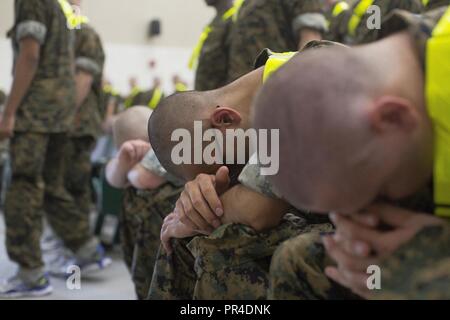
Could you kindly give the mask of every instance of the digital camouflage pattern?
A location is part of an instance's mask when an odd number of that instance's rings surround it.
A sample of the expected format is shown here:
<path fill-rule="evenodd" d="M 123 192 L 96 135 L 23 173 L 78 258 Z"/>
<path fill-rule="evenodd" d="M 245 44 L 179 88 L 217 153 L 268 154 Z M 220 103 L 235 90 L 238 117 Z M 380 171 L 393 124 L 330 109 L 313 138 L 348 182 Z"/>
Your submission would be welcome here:
<path fill-rule="evenodd" d="M 196 299 L 200 300 L 209 299 L 239 299 L 262 300 L 267 298 L 267 292 L 269 284 L 269 268 L 273 252 L 285 240 L 302 233 L 306 233 L 316 230 L 328 229 L 329 224 L 312 224 L 304 217 L 287 214 L 278 227 L 266 232 L 258 233 L 249 227 L 237 224 L 229 224 L 221 226 L 210 236 L 198 236 L 191 239 L 173 240 L 174 252 L 170 257 L 161 248 L 155 267 L 149 294 L 149 299 Z"/>
<path fill-rule="evenodd" d="M 12 180 L 6 196 L 5 205 L 6 245 L 9 257 L 23 268 L 28 269 L 36 269 L 43 266 L 40 247 L 40 240 L 42 233 L 42 222 L 44 211 L 53 230 L 63 241 L 66 247 L 75 252 L 91 239 L 89 226 L 87 217 L 81 213 L 70 194 L 66 190 L 64 186 L 64 157 L 68 139 L 67 134 L 25 133 L 16 132 L 10 144 L 12 172 Z"/>
<path fill-rule="evenodd" d="M 333 265 L 333 261 L 326 255 L 325 249 L 321 241 L 321 233 L 329 233 L 333 231 L 333 225 L 324 225 L 321 229 L 300 235 L 283 243 L 273 255 L 270 271 L 270 287 L 268 292 L 268 298 L 272 300 L 298 300 L 351 299 L 356 297 L 350 291 L 331 281 L 324 273 L 325 267 Z"/>
<path fill-rule="evenodd" d="M 419 232 L 412 241 L 403 246 L 391 257 L 385 260 L 381 265 L 381 290 L 377 290 L 373 291 L 372 299 L 412 299 L 417 300 L 425 299 L 429 300 L 442 299 L 450 299 L 450 225 L 447 223 L 440 226 L 428 227 Z"/>
<path fill-rule="evenodd" d="M 79 223 L 84 224 L 89 223 L 88 221 L 92 203 L 91 184 L 92 165 L 91 162 L 91 153 L 95 145 L 95 139 L 91 136 L 86 136 L 82 137 L 71 137 L 68 141 L 65 156 L 65 165 L 64 169 L 65 185 L 68 192 L 70 193 L 82 214 L 86 217 Z"/>
<path fill-rule="evenodd" d="M 80 28 L 75 31 L 76 35 L 75 48 L 75 60 L 76 70 L 88 73 L 93 77 L 93 81 L 90 92 L 80 107 L 75 117 L 75 121 L 71 131 L 71 137 L 82 137 L 89 136 L 96 138 L 101 132 L 101 125 L 105 111 L 102 104 L 103 96 L 102 83 L 105 55 L 100 37 L 94 29 L 89 24 L 82 24 Z"/>
<path fill-rule="evenodd" d="M 6 102 L 6 95 L 4 91 L 0 90 L 0 106 L 3 106 Z"/>
<path fill-rule="evenodd" d="M 195 76 L 195 90 L 200 91 L 206 91 L 216 89 L 225 86 L 227 83 L 227 78 L 230 44 L 230 34 L 233 24 L 233 18 L 223 19 L 223 14 L 219 13 L 208 26 L 212 29 L 203 45 L 199 58 Z"/>
<path fill-rule="evenodd" d="M 303 27 L 307 26 L 324 32 L 327 27 L 325 18 L 322 13 L 322 9 L 325 3 L 321 0 L 246 0 L 239 12 L 238 18 L 232 30 L 231 37 L 228 77 L 229 82 L 233 81 L 253 70 L 254 60 L 263 49 L 269 48 L 275 52 L 297 51 L 299 44 L 299 30 Z"/>
<path fill-rule="evenodd" d="M 156 190 L 146 191 L 139 191 L 132 188 L 128 188 L 124 199 L 124 206 L 122 212 L 122 227 L 121 240 L 126 264 L 130 271 L 138 299 L 143 299 L 147 297 L 158 250 L 160 243 L 160 233 L 163 221 L 166 216 L 172 212 L 182 190 L 183 189 L 170 183 L 166 183 Z"/>
<path fill-rule="evenodd" d="M 362 18 L 355 32 L 355 36 L 351 36 L 349 30 L 348 25 L 350 20 L 353 15 L 354 10 L 361 1 L 356 1 L 349 10 L 344 12 L 340 15 L 332 19 L 331 20 L 330 32 L 327 37 L 331 40 L 344 43 L 349 45 L 369 43 L 370 42 L 376 41 L 379 36 L 380 30 L 375 29 L 371 31 L 368 27 L 368 19 L 375 13 L 371 12 L 367 12 Z M 382 30 L 383 28 L 383 23 L 388 17 L 391 12 L 396 9 L 405 10 L 414 13 L 422 13 L 423 7 L 420 0 L 374 0 L 373 5 L 378 6 L 381 10 Z"/>
<path fill-rule="evenodd" d="M 30 36 L 41 44 L 39 65 L 35 76 L 25 97 L 18 108 L 16 116 L 15 130 L 22 132 L 49 132 L 53 133 L 62 132 L 67 132 L 72 125 L 75 109 L 74 58 L 74 32 L 67 28 L 66 19 L 57 0 L 15 0 L 15 14 L 14 27 L 7 33 L 13 42 L 14 55 L 17 59 L 20 40 Z"/>

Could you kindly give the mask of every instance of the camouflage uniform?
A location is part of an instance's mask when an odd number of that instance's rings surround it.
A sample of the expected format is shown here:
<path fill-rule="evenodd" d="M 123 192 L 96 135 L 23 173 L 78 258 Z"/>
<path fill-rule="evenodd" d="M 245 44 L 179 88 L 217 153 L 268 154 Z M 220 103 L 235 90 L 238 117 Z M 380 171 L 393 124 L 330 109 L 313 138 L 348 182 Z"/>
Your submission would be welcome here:
<path fill-rule="evenodd" d="M 208 237 L 198 236 L 191 239 L 177 239 L 173 241 L 174 252 L 170 257 L 160 247 L 160 253 L 154 269 L 153 277 L 149 293 L 149 299 L 196 299 L 203 300 L 207 299 L 228 300 L 263 300 L 267 298 L 267 291 L 269 284 L 269 269 L 273 252 L 283 242 L 292 237 L 303 233 L 327 231 L 332 228 L 331 224 L 318 222 L 316 217 L 305 215 L 295 211 L 296 214 L 287 214 L 276 228 L 266 232 L 258 233 L 251 228 L 240 224 L 229 224 L 221 226 Z M 310 218 L 314 219 L 313 223 Z"/>
<path fill-rule="evenodd" d="M 223 18 L 222 14 L 218 14 L 209 25 L 211 31 L 208 36 L 202 47 L 199 58 L 195 76 L 195 90 L 200 91 L 205 91 L 219 88 L 227 84 L 227 75 L 229 54 L 230 38 L 230 33 L 233 22 L 232 18 L 226 19 Z"/>
<path fill-rule="evenodd" d="M 73 227 L 81 218 L 73 200 L 64 187 L 64 152 L 68 139 L 67 134 L 74 118 L 75 93 L 73 59 L 74 34 L 67 28 L 66 18 L 56 0 L 16 0 L 15 5 L 15 21 L 13 29 L 8 33 L 12 40 L 16 58 L 19 48 L 19 41 L 30 36 L 41 44 L 39 65 L 35 76 L 25 97 L 17 110 L 14 136 L 11 140 L 12 181 L 6 197 L 5 210 L 6 234 L 6 244 L 9 257 L 24 269 L 37 269 L 43 266 L 39 244 L 42 230 L 42 216 L 44 210 L 48 215 L 48 219 L 56 233 L 63 239 L 67 247 L 73 250 L 80 249 L 90 238 L 88 225 Z M 62 215 L 63 209 L 67 212 Z"/>
<path fill-rule="evenodd" d="M 448 297 L 449 287 L 449 275 L 448 271 L 449 261 L 448 248 L 449 244 L 448 227 L 443 228 L 428 228 L 417 235 L 413 241 L 404 246 L 395 254 L 384 261 L 382 268 L 382 290 L 374 297 L 417 298 Z M 328 279 L 317 278 L 323 271 L 325 266 L 333 263 L 327 256 L 318 236 L 305 235 L 289 241 L 279 248 L 273 257 L 271 271 L 271 285 L 268 298 L 275 299 L 331 299 L 336 298 L 336 294 L 346 297 L 353 297 L 350 292 Z M 426 44 L 434 27 L 444 12 L 446 8 L 440 8 L 420 16 L 399 10 L 394 12 L 384 23 L 380 36 L 385 36 L 398 31 L 408 29 L 412 34 L 421 60 L 425 61 Z M 410 198 L 393 204 L 418 212 L 434 212 L 432 187 L 428 187 Z M 430 249 L 431 239 L 437 250 Z"/>
<path fill-rule="evenodd" d="M 350 35 L 349 27 L 349 22 L 354 13 L 354 10 L 361 1 L 358 1 L 353 4 L 351 8 L 331 20 L 330 31 L 327 38 L 333 41 L 341 42 L 349 45 L 369 43 L 377 40 L 380 30 L 369 30 L 367 26 L 368 20 L 374 13 L 367 13 L 363 16 L 357 28 L 356 28 L 354 36 Z M 423 7 L 420 0 L 375 0 L 373 4 L 381 8 L 381 19 L 383 24 L 390 12 L 396 9 L 406 10 L 415 13 L 419 13 L 422 11 Z"/>
<path fill-rule="evenodd" d="M 157 189 L 145 191 L 141 190 L 137 190 L 131 187 L 127 188 L 123 203 L 123 208 L 121 214 L 121 241 L 125 262 L 130 271 L 138 299 L 143 299 L 147 297 L 157 253 L 160 245 L 160 232 L 164 218 L 173 210 L 175 203 L 178 199 L 182 189 L 178 181 L 172 180 L 165 183 Z M 141 163 L 146 169 L 150 170 L 156 174 L 163 176 L 161 169 L 155 168 L 159 164 L 155 163 L 147 163 L 156 159 L 150 156 L 145 157 Z"/>
<path fill-rule="evenodd" d="M 75 117 L 75 122 L 70 133 L 70 139 L 67 148 L 65 168 L 65 184 L 67 189 L 75 200 L 85 217 L 86 221 L 81 223 L 88 223 L 91 201 L 91 175 L 92 167 L 90 157 L 92 151 L 95 146 L 96 139 L 101 131 L 102 115 L 105 113 L 101 104 L 103 95 L 101 83 L 105 57 L 102 44 L 99 36 L 91 26 L 84 24 L 76 31 L 75 54 L 76 58 L 75 63 L 77 69 L 90 74 L 93 78 L 92 87 L 85 100 L 80 107 Z"/>
<path fill-rule="evenodd" d="M 428 227 L 419 232 L 411 241 L 397 250 L 393 256 L 383 262 L 380 266 L 382 275 L 381 280 L 382 290 L 374 290 L 372 297 L 374 299 L 428 299 L 432 300 L 439 299 L 450 299 L 450 224 L 432 227 Z"/>
<path fill-rule="evenodd" d="M 267 290 L 269 286 L 269 268 L 273 252 L 284 241 L 299 234 L 328 231 L 332 228 L 325 217 L 306 214 L 293 209 L 294 214 L 287 214 L 277 227 L 265 232 L 259 233 L 247 226 L 239 224 L 229 224 L 221 226 L 208 237 L 198 236 L 191 239 L 173 239 L 174 252 L 170 257 L 161 248 L 155 268 L 148 299 L 244 299 L 261 300 L 267 298 Z M 241 173 L 239 180 L 245 186 L 265 196 L 273 197 L 276 193 L 265 179 L 260 179 L 260 166 L 248 164 Z"/>
<path fill-rule="evenodd" d="M 232 30 L 231 39 L 228 78 L 229 82 L 233 81 L 253 70 L 254 60 L 263 49 L 268 48 L 276 52 L 297 51 L 299 43 L 299 33 L 301 29 L 306 27 L 325 32 L 327 28 L 327 23 L 325 18 L 322 13 L 323 4 L 323 0 L 246 0 L 239 12 L 238 18 Z"/>
<path fill-rule="evenodd" d="M 0 90 L 0 106 L 4 106 L 2 105 L 5 104 L 6 100 L 6 93 L 5 95 L 4 91 Z"/>

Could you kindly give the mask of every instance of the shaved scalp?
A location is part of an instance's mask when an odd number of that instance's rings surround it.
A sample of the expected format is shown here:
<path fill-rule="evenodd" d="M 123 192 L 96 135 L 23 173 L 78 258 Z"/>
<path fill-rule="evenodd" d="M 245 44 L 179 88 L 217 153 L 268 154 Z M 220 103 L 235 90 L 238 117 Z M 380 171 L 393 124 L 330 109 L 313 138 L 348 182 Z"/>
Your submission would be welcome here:
<path fill-rule="evenodd" d="M 355 192 L 347 181 L 363 173 L 367 160 L 361 152 L 357 155 L 355 150 L 362 150 L 370 136 L 370 128 L 364 112 L 365 108 L 381 89 L 382 81 L 376 71 L 359 58 L 356 50 L 340 47 L 330 47 L 317 50 L 307 51 L 294 57 L 270 78 L 257 97 L 255 104 L 255 124 L 258 129 L 280 129 L 280 172 L 271 179 L 284 196 L 293 204 L 305 208 L 309 206 L 315 192 L 326 192 L 327 187 L 341 188 L 341 192 Z"/>
<path fill-rule="evenodd" d="M 128 109 L 120 114 L 116 119 L 113 124 L 113 130 L 114 142 L 117 147 L 119 147 L 125 142 L 129 140 L 139 140 L 148 141 L 147 128 L 147 123 L 149 118 L 152 113 L 152 110 L 145 106 L 136 106 Z"/>
<path fill-rule="evenodd" d="M 165 169 L 176 176 L 181 177 L 180 168 L 172 162 L 171 157 L 172 148 L 178 143 L 171 141 L 171 136 L 174 130 L 184 128 L 193 134 L 194 121 L 204 120 L 208 120 L 211 110 L 214 110 L 213 94 L 206 92 L 189 91 L 176 93 L 168 97 L 161 102 L 158 107 L 153 113 L 148 123 L 148 133 L 150 141 L 157 157 Z"/>

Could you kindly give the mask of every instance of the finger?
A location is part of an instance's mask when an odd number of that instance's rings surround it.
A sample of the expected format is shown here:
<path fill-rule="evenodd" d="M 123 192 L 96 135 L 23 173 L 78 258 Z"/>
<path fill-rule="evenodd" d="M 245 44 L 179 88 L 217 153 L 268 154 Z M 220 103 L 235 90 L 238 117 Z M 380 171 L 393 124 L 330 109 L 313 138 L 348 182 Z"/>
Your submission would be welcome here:
<path fill-rule="evenodd" d="M 407 221 L 418 214 L 408 210 L 383 203 L 377 203 L 367 208 L 367 212 L 375 216 L 377 216 L 380 221 L 390 226 L 394 227 L 398 227 L 404 225 L 406 220 Z"/>
<path fill-rule="evenodd" d="M 179 199 L 183 207 L 185 215 L 195 226 L 194 230 L 200 230 L 210 232 L 214 231 L 212 229 L 207 222 L 203 218 L 195 209 L 192 204 L 189 195 L 185 192 L 187 191 L 183 191 Z"/>
<path fill-rule="evenodd" d="M 174 211 L 180 221 L 181 222 L 189 228 L 193 230 L 197 230 L 198 228 L 186 215 L 184 211 L 184 208 L 180 199 L 176 202 L 176 203 Z"/>
<path fill-rule="evenodd" d="M 194 208 L 210 226 L 214 228 L 218 228 L 221 224 L 217 217 L 211 209 L 200 188 L 201 184 L 193 183 L 188 183 L 185 188 L 190 198 L 190 200 Z"/>
<path fill-rule="evenodd" d="M 208 176 L 203 178 L 199 176 L 199 182 L 200 190 L 208 205 L 214 212 L 218 217 L 223 216 L 224 212 L 223 206 L 221 201 L 219 197 L 219 194 L 216 189 L 215 184 L 212 179 Z"/>
<path fill-rule="evenodd" d="M 228 167 L 224 166 L 221 166 L 216 173 L 215 178 L 216 187 L 217 194 L 221 195 L 223 193 L 227 190 L 228 190 L 230 183 L 229 171 Z"/>
<path fill-rule="evenodd" d="M 342 236 L 340 232 L 337 231 L 333 236 L 334 241 L 343 247 L 344 251 L 348 254 L 352 255 L 356 257 L 362 257 L 369 258 L 372 251 L 372 248 L 366 243 L 362 241 L 356 240 L 349 240 Z"/>
<path fill-rule="evenodd" d="M 327 252 L 333 260 L 337 263 L 339 267 L 348 270 L 355 271 L 366 272 L 368 266 L 372 264 L 373 261 L 371 259 L 355 257 L 346 253 L 341 246 L 336 243 L 333 238 L 329 236 L 326 236 L 322 239 Z"/>
<path fill-rule="evenodd" d="M 328 277 L 337 283 L 344 287 L 349 288 L 349 283 L 348 285 L 344 277 L 339 271 L 336 267 L 326 267 L 325 269 L 325 273 L 327 277 Z"/>
<path fill-rule="evenodd" d="M 169 256 L 172 252 L 172 248 L 170 242 L 170 236 L 169 238 L 168 233 L 167 231 L 161 234 L 161 243 L 164 249 L 167 253 Z"/>
<path fill-rule="evenodd" d="M 368 228 L 357 223 L 353 221 L 347 217 L 339 214 L 334 215 L 329 215 L 336 227 L 336 232 L 340 234 L 343 239 L 352 240 L 358 240 L 369 244 L 370 246 L 380 235 L 380 233 L 372 228 Z"/>

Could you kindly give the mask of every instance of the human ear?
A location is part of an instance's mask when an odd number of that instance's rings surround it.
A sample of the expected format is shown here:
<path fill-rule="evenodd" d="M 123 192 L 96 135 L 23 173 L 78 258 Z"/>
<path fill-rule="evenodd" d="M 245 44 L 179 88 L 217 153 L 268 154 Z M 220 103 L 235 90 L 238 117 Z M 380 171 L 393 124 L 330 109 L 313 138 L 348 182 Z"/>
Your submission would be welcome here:
<path fill-rule="evenodd" d="M 212 126 L 219 129 L 223 128 L 227 128 L 236 127 L 238 126 L 242 119 L 240 114 L 236 110 L 226 107 L 218 107 L 211 116 L 211 120 Z"/>
<path fill-rule="evenodd" d="M 369 116 L 372 128 L 379 132 L 395 131 L 399 130 L 408 132 L 413 130 L 417 125 L 419 121 L 419 115 L 417 110 L 410 101 L 400 97 L 390 96 L 383 96 L 375 101 Z"/>

